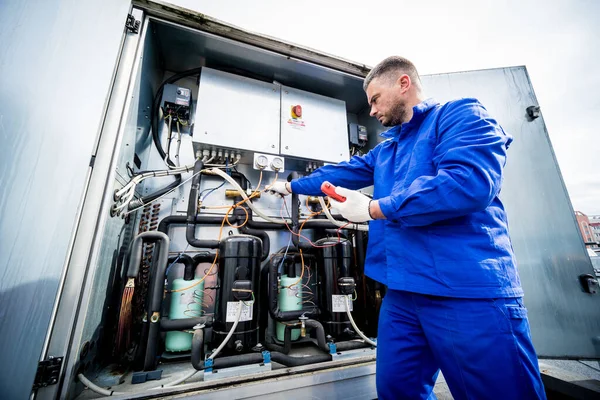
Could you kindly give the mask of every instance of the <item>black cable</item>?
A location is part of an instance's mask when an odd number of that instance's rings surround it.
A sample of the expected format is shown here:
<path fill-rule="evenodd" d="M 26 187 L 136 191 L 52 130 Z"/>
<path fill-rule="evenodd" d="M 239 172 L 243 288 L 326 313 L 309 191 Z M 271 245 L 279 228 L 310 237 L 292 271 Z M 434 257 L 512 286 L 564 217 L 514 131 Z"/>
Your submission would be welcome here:
<path fill-rule="evenodd" d="M 165 80 L 159 87 L 154 97 L 151 109 L 151 132 L 154 144 L 162 160 L 165 160 L 168 165 L 175 167 L 175 165 L 170 159 L 164 150 L 160 141 L 160 137 L 158 129 L 159 121 L 158 111 L 160 110 L 160 102 L 162 98 L 163 91 L 166 84 L 171 84 L 179 80 L 188 76 L 199 74 L 203 68 L 199 67 L 173 75 Z M 130 202 L 128 206 L 128 210 L 132 210 L 142 205 L 150 202 L 162 196 L 178 186 L 181 182 L 181 174 L 174 175 L 175 180 L 167 186 L 137 200 Z"/>

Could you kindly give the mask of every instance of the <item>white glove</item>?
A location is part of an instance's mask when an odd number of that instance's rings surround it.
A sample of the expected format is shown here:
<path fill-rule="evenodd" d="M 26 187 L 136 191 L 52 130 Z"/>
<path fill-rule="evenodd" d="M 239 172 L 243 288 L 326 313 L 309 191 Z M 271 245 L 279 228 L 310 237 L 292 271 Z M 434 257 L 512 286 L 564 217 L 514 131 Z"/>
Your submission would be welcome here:
<path fill-rule="evenodd" d="M 274 194 L 278 194 L 282 196 L 286 196 L 290 194 L 291 194 L 291 190 L 288 189 L 289 182 L 280 181 L 276 181 L 273 185 L 268 187 L 269 191 Z"/>
<path fill-rule="evenodd" d="M 365 222 L 373 220 L 369 210 L 372 199 L 365 195 L 357 191 L 351 190 L 341 187 L 336 187 L 335 192 L 342 196 L 346 197 L 346 201 L 341 203 L 331 198 L 329 198 L 331 205 L 339 211 L 343 217 L 349 221 L 357 223 Z"/>

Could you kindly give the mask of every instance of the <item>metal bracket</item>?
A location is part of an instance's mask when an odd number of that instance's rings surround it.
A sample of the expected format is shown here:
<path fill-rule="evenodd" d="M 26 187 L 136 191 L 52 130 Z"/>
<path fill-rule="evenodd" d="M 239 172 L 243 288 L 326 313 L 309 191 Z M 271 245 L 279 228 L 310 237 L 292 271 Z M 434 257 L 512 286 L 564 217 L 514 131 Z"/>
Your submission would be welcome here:
<path fill-rule="evenodd" d="M 579 276 L 579 281 L 583 288 L 586 293 L 595 294 L 598 292 L 599 288 L 599 283 L 598 281 L 593 275 L 589 274 L 584 274 Z"/>
<path fill-rule="evenodd" d="M 32 390 L 36 390 L 43 387 L 56 384 L 58 380 L 62 366 L 63 361 L 63 357 L 54 357 L 50 356 L 47 360 L 39 361 L 37 371 L 33 385 Z"/>
<path fill-rule="evenodd" d="M 140 21 L 135 19 L 135 18 L 132 14 L 128 14 L 125 26 L 126 29 L 131 32 L 136 34 L 139 32 L 140 22 Z"/>
<path fill-rule="evenodd" d="M 540 116 L 540 107 L 538 106 L 530 106 L 526 108 L 527 115 L 532 121 Z"/>

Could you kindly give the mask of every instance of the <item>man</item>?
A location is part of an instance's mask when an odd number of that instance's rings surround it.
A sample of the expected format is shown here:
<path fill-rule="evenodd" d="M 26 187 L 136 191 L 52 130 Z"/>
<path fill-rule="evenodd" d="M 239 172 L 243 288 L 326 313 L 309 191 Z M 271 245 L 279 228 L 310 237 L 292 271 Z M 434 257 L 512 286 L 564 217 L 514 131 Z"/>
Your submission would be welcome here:
<path fill-rule="evenodd" d="M 382 134 L 386 139 L 367 154 L 336 165 L 322 167 L 309 176 L 287 183 L 279 182 L 273 189 L 284 196 L 292 192 L 319 196 L 322 182 L 328 181 L 337 186 L 336 192 L 348 199 L 342 203 L 332 201 L 332 205 L 347 219 L 354 222 L 369 222 L 369 241 L 365 271 L 368 276 L 389 286 L 381 309 L 377 342 L 377 391 L 380 399 L 435 399 L 432 390 L 440 368 L 455 399 L 544 399 L 545 395 L 531 338 L 504 208 L 499 198 L 507 150 L 512 140 L 476 99 L 460 99 L 441 105 L 424 97 L 418 72 L 412 62 L 400 57 L 389 57 L 376 66 L 365 79 L 364 86 L 371 109 L 370 114 L 390 129 Z M 373 199 L 353 190 L 374 185 Z"/>

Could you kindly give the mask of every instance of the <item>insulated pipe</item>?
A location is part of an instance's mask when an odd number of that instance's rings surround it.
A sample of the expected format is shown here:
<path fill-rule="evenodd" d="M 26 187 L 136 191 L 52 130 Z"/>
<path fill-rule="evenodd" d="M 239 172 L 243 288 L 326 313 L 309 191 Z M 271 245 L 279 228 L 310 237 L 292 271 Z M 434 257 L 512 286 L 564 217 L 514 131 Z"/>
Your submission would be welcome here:
<path fill-rule="evenodd" d="M 261 239 L 262 243 L 262 250 L 261 261 L 265 260 L 269 257 L 270 251 L 270 237 L 265 230 L 258 229 L 254 229 L 248 226 L 251 220 L 252 216 L 252 210 L 246 210 L 248 213 L 248 219 L 245 224 L 238 229 L 238 233 L 245 234 L 255 236 Z M 246 218 L 244 210 L 234 210 L 234 215 L 237 214 L 238 222 L 242 223 Z"/>
<path fill-rule="evenodd" d="M 316 331 L 317 344 L 320 349 L 327 353 L 330 351 L 329 346 L 327 343 L 325 335 L 324 328 L 321 323 L 315 320 L 307 319 L 309 320 L 305 320 L 305 326 Z M 284 345 L 282 346 L 275 343 L 267 343 L 265 346 L 271 350 L 280 352 L 284 354 L 289 354 L 292 345 L 291 336 L 292 329 L 296 329 L 300 324 L 287 325 L 285 326 L 284 339 Z"/>
<path fill-rule="evenodd" d="M 216 254 L 217 253 L 207 252 L 197 253 L 192 259 L 193 261 L 194 268 L 197 267 L 200 263 L 205 262 L 210 262 L 212 263 L 215 258 Z"/>
<path fill-rule="evenodd" d="M 296 320 L 301 316 L 306 314 L 319 315 L 321 311 L 316 307 L 306 310 L 305 309 L 292 311 L 280 311 L 278 307 L 278 301 L 277 297 L 278 291 L 278 281 L 277 277 L 278 273 L 278 266 L 284 256 L 278 254 L 273 256 L 269 262 L 269 287 L 268 291 L 269 303 L 269 312 L 273 320 L 281 322 Z"/>
<path fill-rule="evenodd" d="M 168 261 L 169 265 L 175 263 L 179 263 L 184 265 L 184 274 L 183 279 L 187 281 L 194 279 L 194 262 L 192 258 L 188 255 L 184 254 L 180 254 L 179 256 L 174 256 L 169 258 Z"/>
<path fill-rule="evenodd" d="M 300 225 L 299 218 L 299 197 L 297 193 L 292 192 L 291 197 L 291 214 L 292 230 L 293 232 L 292 237 L 292 241 L 293 245 L 299 249 L 306 250 L 311 250 L 312 246 L 308 243 L 304 242 L 300 242 L 299 229 Z M 289 175 L 288 180 L 290 181 L 299 177 L 297 172 L 294 171 Z"/>
<path fill-rule="evenodd" d="M 204 331 L 201 327 L 201 329 L 195 329 L 192 340 L 191 359 L 192 366 L 197 370 L 201 370 L 203 368 L 204 352 Z"/>
<path fill-rule="evenodd" d="M 285 326 L 284 337 L 284 345 L 282 346 L 275 343 L 267 343 L 265 344 L 268 349 L 272 351 L 280 352 L 284 354 L 288 354 L 291 350 L 291 344 L 292 340 L 291 339 L 292 329 L 297 329 L 302 324 L 298 323 L 293 324 Z"/>
<path fill-rule="evenodd" d="M 159 251 L 157 256 L 152 258 L 151 271 L 152 281 L 150 287 L 148 301 L 147 316 L 148 332 L 146 352 L 144 360 L 144 370 L 155 369 L 155 357 L 157 352 L 158 342 L 158 337 L 160 329 L 160 315 L 162 308 L 164 285 L 164 279 L 168 261 L 169 239 L 165 233 L 161 232 L 145 232 L 141 235 L 148 234 L 153 234 L 158 242 Z"/>
<path fill-rule="evenodd" d="M 276 362 L 285 366 L 290 367 L 299 366 L 330 361 L 332 360 L 332 356 L 329 354 L 323 354 L 310 356 L 300 357 L 295 357 L 276 352 L 271 352 L 271 359 Z"/>
<path fill-rule="evenodd" d="M 326 340 L 325 333 L 323 325 L 319 322 L 315 320 L 310 319 L 305 321 L 305 326 L 314 329 L 316 333 L 317 344 L 320 349 L 328 353 L 329 351 L 329 347 Z"/>
<path fill-rule="evenodd" d="M 169 227 L 172 225 L 182 225 L 187 224 L 188 216 L 172 215 L 162 219 L 158 227 L 158 231 L 165 233 L 168 233 Z M 219 225 L 223 222 L 223 217 L 215 216 L 203 216 L 197 215 L 194 219 L 195 224 Z M 195 239 L 194 244 L 189 243 L 192 246 L 202 248 L 218 248 L 220 242 L 216 240 L 202 240 L 193 238 Z M 229 220 L 232 224 L 236 224 L 236 219 L 230 219 Z"/>
<path fill-rule="evenodd" d="M 347 341 L 339 342 L 335 343 L 337 352 L 345 351 L 364 348 L 372 348 L 374 347 L 369 344 L 368 344 L 363 341 L 355 340 L 351 340 L 353 341 Z"/>
<path fill-rule="evenodd" d="M 163 242 L 159 250 L 161 259 L 164 259 L 165 267 L 167 262 L 168 256 L 169 238 L 165 233 L 152 231 L 148 231 L 140 234 L 135 237 L 131 246 L 131 253 L 127 273 L 127 278 L 135 278 L 138 276 L 142 255 L 143 244 L 147 242 Z"/>
<path fill-rule="evenodd" d="M 201 248 L 203 247 L 214 248 L 218 247 L 218 241 L 212 241 L 200 240 L 195 237 L 196 231 L 196 217 L 198 214 L 198 198 L 201 179 L 201 172 L 204 167 L 204 163 L 201 159 L 197 159 L 195 163 L 193 172 L 194 176 L 192 180 L 191 187 L 189 195 L 186 222 L 186 239 L 189 244 L 194 247 Z"/>
<path fill-rule="evenodd" d="M 203 325 L 208 327 L 212 326 L 212 317 L 200 317 L 177 319 L 173 320 L 166 318 L 161 318 L 160 323 L 160 327 L 161 331 L 167 332 L 172 331 L 191 330 L 198 325 Z"/>
<path fill-rule="evenodd" d="M 332 359 L 331 355 L 326 354 L 302 357 L 295 357 L 276 352 L 270 352 L 271 360 L 288 367 L 298 366 L 324 362 L 331 361 Z M 260 353 L 249 353 L 239 355 L 217 358 L 213 361 L 213 368 L 216 369 L 228 368 L 238 366 L 261 363 L 263 362 L 263 355 Z M 202 362 L 200 365 L 193 365 L 198 370 L 204 370 L 204 366 Z"/>

